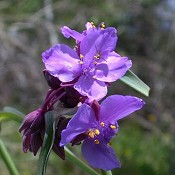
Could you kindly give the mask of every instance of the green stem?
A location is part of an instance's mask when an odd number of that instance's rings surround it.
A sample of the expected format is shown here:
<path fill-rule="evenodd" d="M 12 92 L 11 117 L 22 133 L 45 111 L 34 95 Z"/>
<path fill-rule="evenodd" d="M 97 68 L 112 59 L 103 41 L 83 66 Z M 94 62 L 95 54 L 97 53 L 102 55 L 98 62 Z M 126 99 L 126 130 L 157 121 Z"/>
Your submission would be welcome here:
<path fill-rule="evenodd" d="M 112 172 L 111 171 L 107 171 L 101 170 L 101 174 L 104 175 L 112 175 Z"/>
<path fill-rule="evenodd" d="M 77 158 L 75 154 L 70 151 L 67 147 L 64 147 L 66 154 L 66 158 L 71 162 L 77 165 L 81 169 L 85 172 L 86 172 L 91 175 L 101 175 L 89 166 L 83 162 L 78 158 Z"/>
<path fill-rule="evenodd" d="M 10 155 L 7 150 L 2 140 L 0 138 L 0 153 L 1 157 L 4 161 L 6 165 L 8 170 L 9 170 L 10 175 L 19 175 L 19 174 L 11 157 L 10 156 Z"/>

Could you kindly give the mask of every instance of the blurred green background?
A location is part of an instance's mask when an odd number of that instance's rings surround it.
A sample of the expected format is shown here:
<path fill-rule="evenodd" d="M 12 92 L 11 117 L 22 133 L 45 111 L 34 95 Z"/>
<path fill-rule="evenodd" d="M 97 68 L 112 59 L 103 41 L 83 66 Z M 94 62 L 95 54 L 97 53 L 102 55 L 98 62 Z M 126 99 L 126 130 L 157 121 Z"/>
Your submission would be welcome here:
<path fill-rule="evenodd" d="M 86 21 L 92 21 L 97 25 L 104 20 L 106 26 L 112 26 L 117 28 L 119 37 L 116 49 L 117 53 L 130 58 L 133 62 L 132 71 L 138 75 L 143 81 L 151 87 L 150 98 L 144 97 L 120 82 L 118 82 L 110 88 L 109 94 L 121 94 L 138 96 L 144 99 L 146 104 L 142 110 L 125 119 L 120 122 L 120 129 L 119 133 L 112 143 L 118 157 L 121 161 L 122 165 L 122 169 L 115 169 L 112 174 L 117 175 L 171 175 L 175 174 L 175 140 L 174 136 L 175 132 L 175 83 L 174 79 L 175 75 L 175 1 L 173 0 L 71 0 L 0 0 L 0 97 L 0 107 L 9 106 L 15 107 L 26 114 L 40 106 L 48 88 L 43 76 L 42 71 L 44 67 L 41 58 L 41 53 L 56 43 L 65 43 L 73 46 L 73 39 L 67 39 L 66 41 L 60 32 L 60 27 L 64 25 L 82 32 Z M 22 151 L 22 141 L 21 136 L 18 132 L 19 124 L 12 121 L 1 123 L 0 136 L 7 147 L 21 175 L 32 175 L 36 174 L 38 156 L 34 157 L 30 152 L 25 155 Z M 66 161 L 63 161 L 53 153 L 52 153 L 48 163 L 47 174 L 72 175 L 86 175 L 79 168 Z M 4 162 L 0 159 L 0 175 L 9 175 Z M 76 146 L 74 151 L 81 156 L 80 151 L 80 147 Z"/>

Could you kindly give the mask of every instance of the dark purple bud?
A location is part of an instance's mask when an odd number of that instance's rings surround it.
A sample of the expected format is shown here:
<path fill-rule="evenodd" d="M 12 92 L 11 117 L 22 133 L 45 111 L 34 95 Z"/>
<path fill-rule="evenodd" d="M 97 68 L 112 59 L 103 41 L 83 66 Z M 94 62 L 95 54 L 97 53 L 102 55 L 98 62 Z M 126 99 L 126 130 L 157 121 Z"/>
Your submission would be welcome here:
<path fill-rule="evenodd" d="M 57 127 L 55 134 L 55 138 L 54 143 L 52 149 L 58 156 L 64 160 L 65 158 L 65 156 L 64 147 L 60 147 L 59 144 L 61 139 L 61 135 L 62 129 L 63 131 L 66 127 L 70 119 L 69 118 L 61 117 L 60 118 L 58 122 Z"/>
<path fill-rule="evenodd" d="M 20 124 L 19 132 L 23 131 L 24 130 L 31 128 L 30 127 L 36 119 L 38 119 L 40 115 L 42 110 L 40 109 L 36 109 L 38 110 L 33 111 L 27 115 L 25 117 L 21 125 Z"/>
<path fill-rule="evenodd" d="M 45 125 L 44 117 L 42 109 L 38 109 L 30 113 L 24 118 L 23 122 L 20 127 L 19 130 L 21 133 L 23 130 L 23 151 L 26 152 L 29 150 L 29 151 L 33 152 L 34 155 L 36 155 L 43 142 L 44 131 Z"/>
<path fill-rule="evenodd" d="M 65 90 L 66 94 L 60 99 L 61 103 L 62 101 L 65 108 L 75 108 L 73 107 L 77 106 L 78 103 L 82 101 L 81 100 L 82 95 L 80 95 L 78 91 L 77 91 L 72 87 L 65 87 Z"/>
<path fill-rule="evenodd" d="M 59 88 L 61 83 L 61 81 L 57 78 L 51 75 L 48 71 L 49 70 L 44 69 L 46 70 L 43 70 L 43 73 L 48 84 L 51 88 L 55 90 Z"/>

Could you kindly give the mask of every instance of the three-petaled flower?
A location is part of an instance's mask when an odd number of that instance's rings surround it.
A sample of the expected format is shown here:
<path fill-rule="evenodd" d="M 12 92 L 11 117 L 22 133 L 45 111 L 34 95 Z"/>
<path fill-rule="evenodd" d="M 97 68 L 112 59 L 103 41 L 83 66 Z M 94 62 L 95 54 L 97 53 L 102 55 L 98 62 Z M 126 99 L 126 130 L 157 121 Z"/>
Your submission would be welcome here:
<path fill-rule="evenodd" d="M 143 100 L 135 97 L 130 96 L 112 95 L 107 98 L 99 105 L 97 101 L 93 101 L 90 105 L 84 103 L 78 110 L 77 112 L 70 121 L 67 126 L 62 132 L 60 146 L 63 146 L 71 142 L 74 144 L 80 141 L 84 140 L 82 147 L 82 152 L 84 157 L 88 162 L 92 166 L 95 168 L 99 168 L 105 170 L 110 170 L 114 168 L 120 168 L 120 162 L 115 155 L 114 151 L 109 145 L 110 140 L 113 138 L 118 131 L 118 125 L 117 121 L 121 119 L 135 111 L 140 109 L 144 104 Z"/>
<path fill-rule="evenodd" d="M 44 64 L 49 73 L 60 80 L 63 84 L 69 83 L 73 83 L 74 87 L 80 94 L 89 98 L 89 101 L 98 100 L 102 99 L 107 93 L 107 83 L 116 81 L 116 80 L 121 78 L 131 66 L 131 61 L 126 57 L 122 57 L 114 51 L 116 44 L 117 40 L 116 29 L 112 27 L 104 28 L 105 27 L 101 24 L 102 27 L 97 28 L 89 23 L 85 26 L 87 26 L 87 30 L 81 33 L 79 33 L 66 27 L 62 27 L 62 31 L 65 37 L 73 37 L 76 41 L 77 45 L 76 49 L 73 49 L 68 46 L 64 44 L 58 44 L 46 51 L 42 55 Z"/>

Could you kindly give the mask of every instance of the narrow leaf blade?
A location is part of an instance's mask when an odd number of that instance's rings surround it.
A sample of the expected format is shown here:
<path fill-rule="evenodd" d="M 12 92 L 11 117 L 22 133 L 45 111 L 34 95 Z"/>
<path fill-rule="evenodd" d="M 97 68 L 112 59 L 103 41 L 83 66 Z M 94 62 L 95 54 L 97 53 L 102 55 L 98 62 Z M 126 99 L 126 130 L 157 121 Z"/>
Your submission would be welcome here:
<path fill-rule="evenodd" d="M 13 120 L 19 123 L 21 123 L 23 119 L 24 118 L 14 113 L 8 112 L 0 111 L 0 122 L 6 120 Z"/>
<path fill-rule="evenodd" d="M 134 89 L 139 92 L 146 96 L 149 96 L 150 87 L 145 84 L 141 79 L 130 70 L 128 71 L 127 72 L 120 80 L 121 80 L 121 81 Z"/>
<path fill-rule="evenodd" d="M 13 113 L 23 118 L 25 115 L 25 114 L 15 108 L 9 106 L 5 106 L 3 109 L 4 112 L 8 112 Z"/>
<path fill-rule="evenodd" d="M 5 146 L 2 140 L 0 138 L 0 159 L 1 157 L 4 162 L 10 174 L 11 175 L 19 175 L 18 171 L 12 159 Z"/>
<path fill-rule="evenodd" d="M 50 111 L 45 114 L 45 121 L 46 125 L 45 123 L 46 128 L 43 144 L 41 148 L 40 155 L 39 154 L 38 168 L 37 175 L 45 175 L 46 171 L 47 164 L 48 160 L 53 144 L 55 136 L 55 133 L 56 123 L 54 119 L 53 115 L 54 114 Z"/>

